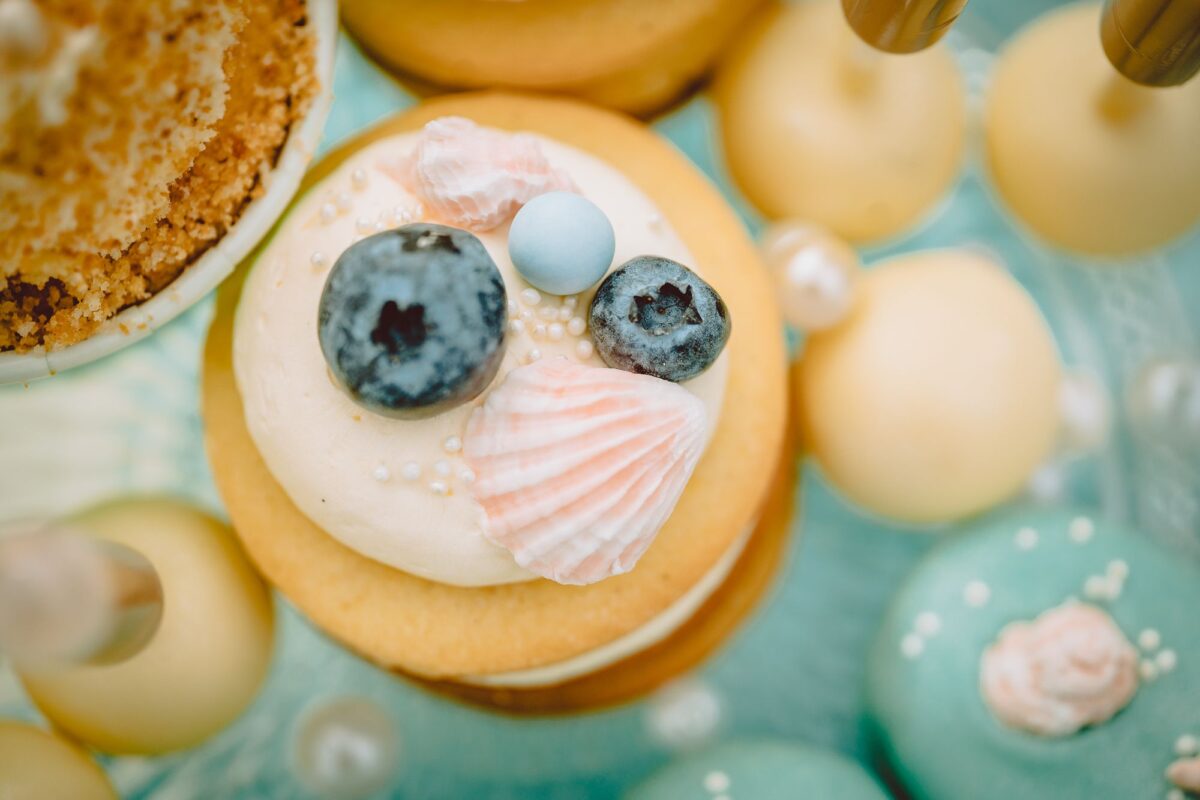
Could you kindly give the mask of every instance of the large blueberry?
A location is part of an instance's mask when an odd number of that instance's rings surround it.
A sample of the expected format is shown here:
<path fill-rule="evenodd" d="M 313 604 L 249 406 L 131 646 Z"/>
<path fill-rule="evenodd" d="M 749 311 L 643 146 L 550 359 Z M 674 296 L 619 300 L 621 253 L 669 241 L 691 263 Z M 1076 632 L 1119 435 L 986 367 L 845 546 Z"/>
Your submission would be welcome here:
<path fill-rule="evenodd" d="M 407 418 L 429 417 L 479 396 L 491 381 L 502 361 L 507 318 L 505 287 L 499 271 L 479 239 L 464 230 L 421 222 L 373 235 L 352 245 L 337 259 L 326 282 L 319 304 L 318 331 L 321 349 L 335 379 L 362 406 L 385 415 Z"/>
<path fill-rule="evenodd" d="M 630 260 L 609 275 L 599 287 L 590 307 L 590 324 L 597 351 L 609 366 L 678 382 L 693 378 L 707 369 L 721 353 L 730 335 L 731 323 L 725 304 L 713 288 L 688 268 L 669 259 L 652 256 L 640 256 Z"/>

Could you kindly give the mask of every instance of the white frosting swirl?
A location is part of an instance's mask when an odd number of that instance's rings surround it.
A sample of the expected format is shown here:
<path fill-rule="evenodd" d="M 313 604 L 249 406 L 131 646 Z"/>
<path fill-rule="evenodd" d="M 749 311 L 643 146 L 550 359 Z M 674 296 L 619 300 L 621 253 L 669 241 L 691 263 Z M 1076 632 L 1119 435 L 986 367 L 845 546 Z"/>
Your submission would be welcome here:
<path fill-rule="evenodd" d="M 1064 736 L 1111 718 L 1129 703 L 1138 687 L 1137 652 L 1108 613 L 1092 605 L 1070 602 L 1042 613 L 1034 621 L 1009 623 L 982 656 L 980 684 L 986 705 L 1004 724 L 1044 736 Z"/>

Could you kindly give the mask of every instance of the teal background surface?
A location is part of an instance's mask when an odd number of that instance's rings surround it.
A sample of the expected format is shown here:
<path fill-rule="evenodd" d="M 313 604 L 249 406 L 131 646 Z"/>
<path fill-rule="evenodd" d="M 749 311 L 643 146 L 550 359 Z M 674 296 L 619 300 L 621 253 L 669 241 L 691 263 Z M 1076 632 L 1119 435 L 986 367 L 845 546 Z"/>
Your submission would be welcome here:
<path fill-rule="evenodd" d="M 514 719 L 446 702 L 389 676 L 336 647 L 297 616 L 282 598 L 277 658 L 264 691 L 242 720 L 200 748 L 163 758 L 109 758 L 105 764 L 123 796 L 138 798 L 309 798 L 290 765 L 293 726 L 309 706 L 345 694 L 365 696 L 393 717 L 403 740 L 402 763 L 393 787 L 380 797 L 596 798 L 616 796 L 685 749 L 735 737 L 777 737 L 828 746 L 872 766 L 874 753 L 864 716 L 865 655 L 889 597 L 911 566 L 945 530 L 899 529 L 844 504 L 809 464 L 796 488 L 801 508 L 781 576 L 757 615 L 695 674 L 638 704 L 569 718 Z M 894 253 L 934 246 L 966 245 L 996 252 L 1037 299 L 1057 336 L 1066 364 L 1094 372 L 1108 389 L 1116 425 L 1105 448 L 1085 457 L 1061 457 L 1048 464 L 1027 502 L 1052 503 L 1067 496 L 1103 517 L 1130 523 L 1185 558 L 1200 558 L 1200 455 L 1174 442 L 1149 441 L 1132 429 L 1124 409 L 1124 390 L 1151 357 L 1195 355 L 1200 285 L 1200 235 L 1129 263 L 1094 265 L 1048 250 L 1025 235 L 998 204 L 982 172 L 975 130 L 973 147 L 955 189 L 917 230 L 863 253 L 867 264 Z M 34 385 L 0 390 L 0 519 L 63 513 L 124 492 L 172 492 L 222 512 L 203 453 L 197 394 L 199 350 L 212 309 L 210 298 L 150 338 L 94 365 Z M 339 49 L 333 108 L 324 148 L 414 100 L 344 38 Z M 1049 4 L 1030 0 L 975 0 L 949 41 L 963 68 L 976 113 L 995 49 L 1017 27 Z M 754 231 L 760 224 L 724 176 L 713 107 L 703 92 L 652 123 L 724 190 Z M 0 666 L 0 716 L 37 719 L 9 671 Z"/>

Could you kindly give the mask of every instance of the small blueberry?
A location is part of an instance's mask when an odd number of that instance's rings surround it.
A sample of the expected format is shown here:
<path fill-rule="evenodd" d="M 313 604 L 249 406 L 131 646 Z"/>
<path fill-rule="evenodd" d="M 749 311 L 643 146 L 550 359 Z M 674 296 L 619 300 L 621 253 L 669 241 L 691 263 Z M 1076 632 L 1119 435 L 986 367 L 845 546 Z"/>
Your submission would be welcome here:
<path fill-rule="evenodd" d="M 505 287 L 498 269 L 480 241 L 467 231 L 422 222 L 375 234 L 352 245 L 334 262 L 319 302 L 318 333 L 321 349 L 336 381 L 358 404 L 383 415 L 405 418 L 429 417 L 476 398 L 494 378 L 503 357 L 507 316 Z"/>
<path fill-rule="evenodd" d="M 625 263 L 606 278 L 597 291 L 590 308 L 590 323 L 597 352 L 609 366 L 677 382 L 686 381 L 704 372 L 722 352 L 731 332 L 731 322 L 725 304 L 713 288 L 688 268 L 669 259 L 652 256 L 639 256 Z"/>
<path fill-rule="evenodd" d="M 612 226 L 603 211 L 592 202 L 578 194 L 560 191 L 539 195 L 523 206 L 513 219 L 509 232 L 508 247 L 512 263 L 523 277 L 536 288 L 555 295 L 570 295 L 584 291 L 599 281 L 611 265 L 615 250 L 615 238 Z"/>

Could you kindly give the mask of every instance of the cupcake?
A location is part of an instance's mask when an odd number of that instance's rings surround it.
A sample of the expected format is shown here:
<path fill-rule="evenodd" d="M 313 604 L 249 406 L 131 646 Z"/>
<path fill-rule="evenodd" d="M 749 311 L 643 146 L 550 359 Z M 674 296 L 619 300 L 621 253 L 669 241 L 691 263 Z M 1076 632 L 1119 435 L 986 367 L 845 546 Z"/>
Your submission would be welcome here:
<path fill-rule="evenodd" d="M 204 400 L 210 458 L 236 529 L 259 568 L 314 622 L 349 647 L 383 666 L 481 701 L 542 710 L 617 701 L 663 681 L 711 650 L 753 603 L 771 573 L 782 537 L 787 504 L 775 502 L 785 468 L 785 357 L 768 281 L 734 215 L 688 164 L 641 126 L 574 102 L 491 94 L 457 96 L 428 102 L 350 141 L 316 167 L 306 192 L 251 264 L 224 291 L 206 352 Z"/>
<path fill-rule="evenodd" d="M 107 352 L 171 316 L 216 284 L 265 232 L 296 189 L 319 132 L 326 104 L 324 78 L 331 68 L 332 4 L 324 0 L 123 3 L 98 0 L 35 3 L 30 0 L 4 0 L 0 9 L 0 264 L 0 351 L 37 355 L 24 359 L 0 353 L 4 379 L 33 377 Z M 113 339 L 73 357 L 43 357 L 105 332 Z M 167 294 L 172 298 L 145 306 L 142 313 L 120 316 L 122 311 Z"/>
<path fill-rule="evenodd" d="M 474 88 L 503 87 L 570 94 L 600 104 L 640 114 L 653 112 L 677 98 L 698 78 L 762 0 L 694 0 L 647 3 L 640 0 L 551 0 L 547 2 L 497 2 L 493 0 L 443 0 L 434 4 L 417 0 L 348 0 L 342 3 L 342 17 L 348 29 L 376 58 L 407 76 L 445 87 Z"/>

